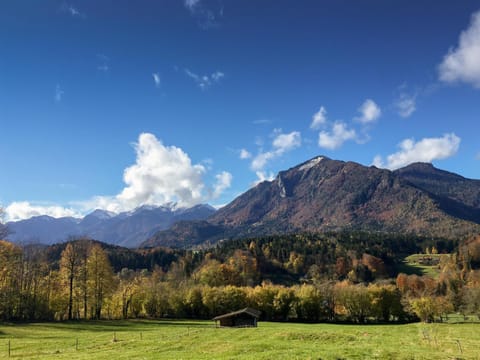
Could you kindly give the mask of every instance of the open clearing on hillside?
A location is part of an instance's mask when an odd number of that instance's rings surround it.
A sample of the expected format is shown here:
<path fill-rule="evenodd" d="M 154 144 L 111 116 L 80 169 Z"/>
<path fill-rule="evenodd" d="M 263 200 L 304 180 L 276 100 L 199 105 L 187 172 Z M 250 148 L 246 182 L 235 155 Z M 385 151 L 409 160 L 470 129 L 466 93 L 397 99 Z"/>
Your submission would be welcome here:
<path fill-rule="evenodd" d="M 133 321 L 108 321 L 69 323 L 41 323 L 0 325 L 0 359 L 8 358 L 8 347 L 10 342 L 10 359 L 225 359 L 480 359 L 479 324 L 425 324 L 421 323 L 402 325 L 353 325 L 270 323 L 260 322 L 258 328 L 215 328 L 210 321 Z"/>
<path fill-rule="evenodd" d="M 403 264 L 399 266 L 399 272 L 405 273 L 409 275 L 413 274 L 420 275 L 425 275 L 429 276 L 433 278 L 438 278 L 440 271 L 440 263 L 442 258 L 450 256 L 447 254 L 414 254 L 406 257 Z"/>

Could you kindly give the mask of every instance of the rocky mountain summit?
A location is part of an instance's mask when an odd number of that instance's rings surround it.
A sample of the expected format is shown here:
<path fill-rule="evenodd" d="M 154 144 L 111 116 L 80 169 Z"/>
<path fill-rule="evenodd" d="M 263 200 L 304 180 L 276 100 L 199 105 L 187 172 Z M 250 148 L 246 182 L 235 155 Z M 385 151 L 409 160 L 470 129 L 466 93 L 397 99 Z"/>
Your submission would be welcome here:
<path fill-rule="evenodd" d="M 200 244 L 206 241 L 213 242 L 223 239 L 251 236 L 304 232 L 316 232 L 346 230 L 355 230 L 400 233 L 408 233 L 453 238 L 480 232 L 480 181 L 467 179 L 455 174 L 437 169 L 430 164 L 416 163 L 395 171 L 361 165 L 357 163 L 332 160 L 322 155 L 285 171 L 281 171 L 273 181 L 265 181 L 250 189 L 216 212 L 202 223 L 184 223 L 155 234 L 143 246 Z M 204 231 L 196 231 L 198 226 Z"/>

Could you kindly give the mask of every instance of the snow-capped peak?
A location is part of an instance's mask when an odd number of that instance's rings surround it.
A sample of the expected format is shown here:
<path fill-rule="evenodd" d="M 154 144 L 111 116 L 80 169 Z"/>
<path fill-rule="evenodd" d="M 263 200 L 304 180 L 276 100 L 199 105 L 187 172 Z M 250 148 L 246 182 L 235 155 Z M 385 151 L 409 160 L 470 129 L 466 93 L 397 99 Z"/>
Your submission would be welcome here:
<path fill-rule="evenodd" d="M 325 158 L 321 156 L 320 156 L 313 159 L 302 165 L 299 169 L 299 170 L 304 171 L 309 169 L 315 166 L 319 163 Z"/>

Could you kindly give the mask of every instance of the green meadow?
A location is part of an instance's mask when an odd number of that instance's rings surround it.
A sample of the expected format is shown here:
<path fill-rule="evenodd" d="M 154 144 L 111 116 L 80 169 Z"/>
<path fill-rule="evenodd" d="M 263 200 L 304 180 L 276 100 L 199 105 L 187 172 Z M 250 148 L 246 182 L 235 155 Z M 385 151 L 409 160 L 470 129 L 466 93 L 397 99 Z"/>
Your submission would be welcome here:
<path fill-rule="evenodd" d="M 215 328 L 210 321 L 114 321 L 51 323 L 7 324 L 0 325 L 0 359 L 7 359 L 10 346 L 10 359 L 219 359 L 480 359 L 480 325 L 471 323 L 457 324 L 430 324 L 420 323 L 401 325 L 355 325 L 278 323 L 260 322 L 258 328 Z"/>

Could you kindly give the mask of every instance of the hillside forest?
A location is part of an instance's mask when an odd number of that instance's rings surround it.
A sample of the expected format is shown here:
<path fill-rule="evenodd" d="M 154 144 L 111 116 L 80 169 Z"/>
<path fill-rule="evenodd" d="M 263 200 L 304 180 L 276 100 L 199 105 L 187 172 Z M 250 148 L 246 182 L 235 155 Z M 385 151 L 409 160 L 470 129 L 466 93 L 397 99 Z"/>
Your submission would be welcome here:
<path fill-rule="evenodd" d="M 67 242 L 49 246 L 34 245 L 20 246 L 4 240 L 0 241 L 0 321 L 73 320 L 142 318 L 185 318 L 206 319 L 248 306 L 261 310 L 263 320 L 311 322 L 376 322 L 441 321 L 454 312 L 469 316 L 480 316 L 480 236 L 472 236 L 459 241 L 403 235 L 357 232 L 331 232 L 333 233 L 279 235 L 221 242 L 214 247 L 196 250 L 157 248 L 131 250 L 83 238 L 71 239 Z M 425 253 L 425 261 L 438 254 L 437 275 L 432 277 L 407 268 L 403 260 L 408 254 Z"/>

